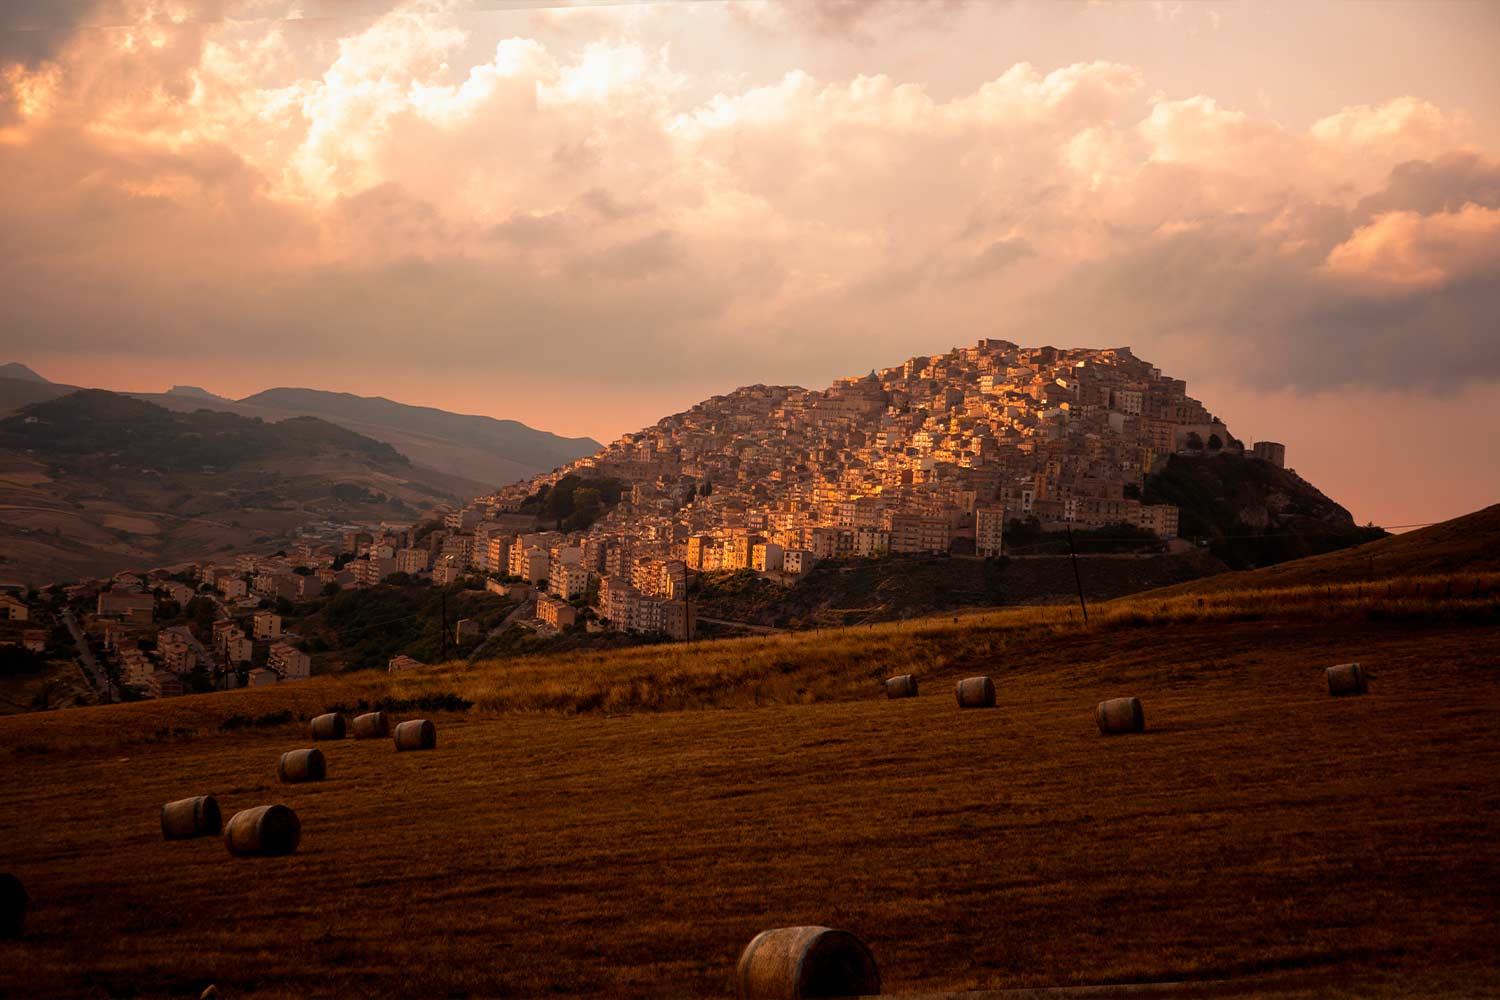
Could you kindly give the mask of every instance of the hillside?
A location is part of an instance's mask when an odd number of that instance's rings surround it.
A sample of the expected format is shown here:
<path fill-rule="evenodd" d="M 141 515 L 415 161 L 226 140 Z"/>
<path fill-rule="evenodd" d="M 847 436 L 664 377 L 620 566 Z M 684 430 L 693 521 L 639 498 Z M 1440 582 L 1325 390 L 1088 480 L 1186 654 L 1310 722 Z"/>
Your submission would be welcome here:
<path fill-rule="evenodd" d="M 1043 609 L 803 635 L 431 669 L 398 678 L 369 673 L 167 701 L 0 718 L 0 756 L 9 779 L 0 824 L 7 861 L 38 902 L 22 942 L 0 942 L 0 994 L 193 996 L 213 982 L 226 997 L 419 996 L 729 997 L 736 956 L 765 927 L 818 923 L 854 930 L 877 955 L 886 993 L 1221 980 L 1212 996 L 1476 997 L 1500 991 L 1493 959 L 1494 899 L 1500 883 L 1500 751 L 1487 715 L 1500 686 L 1500 577 L 1490 576 L 1452 598 L 1317 593 L 1271 600 L 1246 595 L 1123 604 L 1084 629 L 1074 613 Z M 162 802 L 213 792 L 227 815 L 257 803 L 285 802 L 303 821 L 299 852 L 283 859 L 234 860 L 218 839 L 163 843 L 157 821 Z M 325 709 L 375 706 L 438 723 L 434 752 L 394 754 L 388 741 L 323 743 L 330 779 L 310 786 L 277 783 L 278 754 L 308 744 L 306 718 Z M 1107 739 L 1093 729 L 1093 704 L 1124 693 L 1144 700 L 1147 734 Z M 1355 658 L 1376 673 L 1367 697 L 1329 699 L 1321 668 Z M 978 672 L 994 676 L 1001 708 L 966 713 L 953 707 L 952 682 Z M 908 670 L 920 676 L 920 698 L 887 701 L 880 679 Z"/>
<path fill-rule="evenodd" d="M 93 389 L 30 405 L 0 421 L 0 579 L 36 584 L 197 559 L 228 551 L 275 551 L 298 529 L 322 522 L 410 520 L 435 503 L 462 500 L 472 483 L 415 467 L 392 447 L 315 418 L 294 418 L 275 424 L 218 412 L 174 413 L 129 397 Z"/>
<path fill-rule="evenodd" d="M 1248 572 L 1234 573 L 1163 589 L 1160 594 L 1210 593 L 1251 588 L 1295 587 L 1396 579 L 1450 572 L 1500 572 L 1500 503 L 1465 516 L 1354 547 Z"/>
<path fill-rule="evenodd" d="M 1262 565 L 1367 540 L 1372 533 L 1355 527 L 1347 511 L 1300 478 L 1254 455 L 1186 386 L 1125 347 L 1060 349 L 985 338 L 974 344 L 836 380 L 824 389 L 758 384 L 714 396 L 628 435 L 567 467 L 505 488 L 489 499 L 507 509 L 568 474 L 607 477 L 628 486 L 631 501 L 600 521 L 593 538 L 642 558 L 685 561 L 691 571 L 741 570 L 751 565 L 756 545 L 773 564 L 792 553 L 793 574 L 814 560 L 849 559 L 884 553 L 993 556 L 1014 550 L 999 538 L 999 527 L 1042 544 L 1035 554 L 1066 549 L 1065 530 L 1105 531 L 1156 540 L 1183 537 L 1202 542 L 1228 566 Z"/>
<path fill-rule="evenodd" d="M 517 421 L 453 413 L 433 408 L 407 405 L 383 398 L 298 388 L 273 388 L 239 400 L 242 405 L 281 412 L 315 415 L 396 445 L 416 460 L 446 471 L 499 485 L 562 466 L 599 448 L 599 443 L 589 438 L 567 438 L 535 429 Z"/>
<path fill-rule="evenodd" d="M 782 586 L 751 571 L 707 575 L 692 596 L 699 621 L 714 620 L 777 628 L 800 629 L 909 619 L 951 610 L 1065 603 L 1077 604 L 1080 581 L 1088 602 L 1102 601 L 1226 571 L 1224 564 L 1203 551 L 1178 554 L 1080 555 L 1077 581 L 1068 556 L 1030 556 L 999 561 L 928 556 L 893 556 L 884 558 L 820 562 L 812 571 Z"/>
<path fill-rule="evenodd" d="M 566 438 L 526 426 L 518 421 L 452 413 L 434 408 L 413 406 L 385 399 L 311 389 L 276 388 L 235 401 L 197 387 L 178 385 L 163 393 L 132 392 L 124 394 L 172 411 L 188 413 L 208 409 L 275 423 L 297 416 L 314 416 L 364 436 L 390 444 L 418 466 L 475 483 L 472 494 L 551 470 L 597 450 L 599 443 L 588 438 Z M 52 383 L 23 364 L 0 365 L 0 415 L 75 391 L 79 387 Z"/>
<path fill-rule="evenodd" d="M 1195 455 L 1175 454 L 1145 478 L 1143 502 L 1171 504 L 1181 508 L 1180 535 L 1206 542 L 1214 555 L 1236 569 L 1270 565 L 1369 541 L 1385 534 L 1379 529 L 1358 527 L 1349 512 L 1293 472 L 1238 452 Z"/>
<path fill-rule="evenodd" d="M 25 406 L 57 398 L 77 390 L 77 388 L 33 379 L 0 376 L 0 416 L 16 411 Z"/>
<path fill-rule="evenodd" d="M 0 364 L 0 378 L 14 379 L 39 383 L 44 383 L 48 381 L 26 365 L 14 362 Z"/>
<path fill-rule="evenodd" d="M 387 444 L 355 434 L 329 422 L 307 416 L 273 423 L 205 410 L 183 415 L 125 396 L 100 390 L 83 390 L 64 397 L 31 405 L 15 415 L 0 421 L 0 448 L 28 452 L 75 474 L 135 470 L 161 473 L 200 470 L 206 467 L 229 469 L 264 459 L 306 459 L 337 453 L 391 467 L 410 468 L 410 461 Z"/>

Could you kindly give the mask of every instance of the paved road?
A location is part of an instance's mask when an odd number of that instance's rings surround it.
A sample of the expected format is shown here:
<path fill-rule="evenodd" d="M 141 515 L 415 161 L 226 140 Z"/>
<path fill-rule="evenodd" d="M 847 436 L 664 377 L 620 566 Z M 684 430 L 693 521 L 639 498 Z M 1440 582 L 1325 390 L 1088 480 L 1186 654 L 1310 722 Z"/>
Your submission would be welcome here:
<path fill-rule="evenodd" d="M 119 693 L 116 686 L 98 662 L 92 651 L 85 634 L 70 610 L 65 610 L 61 616 L 79 651 L 78 662 L 86 680 L 96 688 L 106 703 L 112 703 L 119 700 Z"/>

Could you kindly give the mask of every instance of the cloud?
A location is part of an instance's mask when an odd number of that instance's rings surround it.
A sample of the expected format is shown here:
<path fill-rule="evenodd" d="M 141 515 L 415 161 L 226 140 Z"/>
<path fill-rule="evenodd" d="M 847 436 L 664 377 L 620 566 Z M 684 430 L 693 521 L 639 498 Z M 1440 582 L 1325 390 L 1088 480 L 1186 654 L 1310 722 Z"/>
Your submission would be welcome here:
<path fill-rule="evenodd" d="M 731 13 L 740 23 L 768 34 L 804 34 L 820 40 L 870 46 L 888 32 L 936 27 L 962 6 L 957 0 L 934 0 L 924 3 L 910 3 L 903 0 L 751 0 L 731 5 Z"/>
<path fill-rule="evenodd" d="M 1472 152 L 1444 153 L 1433 160 L 1413 160 L 1398 164 L 1391 172 L 1388 181 L 1380 190 L 1361 200 L 1358 207 L 1360 214 L 1369 217 L 1385 212 L 1406 210 L 1428 215 L 1440 212 L 1454 212 L 1470 203 L 1490 208 L 1500 207 L 1500 162 L 1490 161 Z"/>
<path fill-rule="evenodd" d="M 1375 294 L 1405 295 L 1434 290 L 1468 281 L 1500 278 L 1500 210 L 1466 202 L 1458 211 L 1441 211 L 1426 215 L 1411 210 L 1384 213 L 1358 229 L 1330 252 L 1324 266 L 1332 275 L 1371 290 Z"/>
<path fill-rule="evenodd" d="M 90 21 L 94 14 L 109 22 L 120 16 L 123 4 L 104 0 L 8 0 L 0 9 L 0 67 L 10 62 L 33 66 L 52 57 L 77 28 Z"/>
<path fill-rule="evenodd" d="M 1475 146 L 1465 117 L 1414 97 L 1334 110 L 1302 129 L 1202 93 L 1164 94 L 1140 68 L 1117 61 L 998 65 L 981 82 L 945 91 L 878 71 L 824 79 L 795 68 L 702 93 L 685 84 L 680 56 L 635 22 L 568 44 L 514 36 L 449 4 L 411 1 L 363 18 L 293 23 L 230 20 L 81 32 L 7 78 L 24 101 L 0 134 L 0 250 L 5 352 L 42 339 L 56 350 L 235 360 L 277 351 L 333 367 L 352 351 L 403 358 L 419 343 L 425 371 L 481 380 L 491 364 L 519 391 L 597 392 L 624 383 L 641 389 L 846 372 L 853 352 L 880 360 L 983 335 L 1068 343 L 1132 343 L 1144 357 L 1190 376 L 1225 373 L 1256 386 L 1421 386 L 1500 377 L 1489 317 L 1495 314 L 1500 166 Z M 901 5 L 752 8 L 765 16 L 810 18 L 830 31 L 883 33 L 907 15 Z M 718 32 L 735 30 L 740 13 L 703 8 Z"/>
<path fill-rule="evenodd" d="M 1036 252 L 1026 240 L 1018 238 L 995 240 L 957 269 L 956 276 L 962 280 L 981 278 L 1003 269 L 1024 258 L 1034 256 Z"/>

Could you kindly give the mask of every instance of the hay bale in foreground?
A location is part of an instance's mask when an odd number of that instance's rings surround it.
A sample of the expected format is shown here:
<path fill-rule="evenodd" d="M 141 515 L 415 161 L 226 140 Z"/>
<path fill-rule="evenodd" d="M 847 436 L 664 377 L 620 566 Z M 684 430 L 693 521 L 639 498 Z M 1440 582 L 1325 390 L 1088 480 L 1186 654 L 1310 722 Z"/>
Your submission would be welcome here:
<path fill-rule="evenodd" d="M 225 841 L 230 853 L 237 856 L 275 856 L 293 853 L 300 842 L 301 824 L 295 812 L 284 805 L 277 804 L 252 808 L 233 814 L 225 829 Z"/>
<path fill-rule="evenodd" d="M 956 687 L 956 698 L 959 708 L 995 707 L 996 702 L 995 688 L 991 678 L 987 676 L 967 678 L 959 681 Z"/>
<path fill-rule="evenodd" d="M 801 1000 L 818 997 L 877 995 L 881 992 L 880 978 L 874 956 L 861 940 L 849 932 L 814 926 L 771 929 L 761 932 L 746 947 L 735 969 L 739 1000 Z"/>
<path fill-rule="evenodd" d="M 215 798 L 211 796 L 197 796 L 172 802 L 163 806 L 161 812 L 161 825 L 164 838 L 168 840 L 186 839 L 218 835 L 222 829 L 221 813 Z"/>
<path fill-rule="evenodd" d="M 397 751 L 431 750 L 436 746 L 436 732 L 434 724 L 428 720 L 411 720 L 401 723 L 396 727 L 394 740 Z"/>
<path fill-rule="evenodd" d="M 377 711 L 357 716 L 353 721 L 353 735 L 355 739 L 365 739 L 384 738 L 390 734 L 389 718 L 385 712 Z"/>
<path fill-rule="evenodd" d="M 326 758 L 320 750 L 313 748 L 292 751 L 282 754 L 278 767 L 278 775 L 281 783 L 297 783 L 323 781 L 326 777 Z"/>
<path fill-rule="evenodd" d="M 1330 696 L 1362 695 L 1368 692 L 1368 676 L 1359 663 L 1347 663 L 1326 668 L 1326 679 Z"/>
<path fill-rule="evenodd" d="M 1105 700 L 1096 706 L 1096 722 L 1102 735 L 1113 735 L 1143 732 L 1145 727 L 1144 713 L 1139 697 L 1124 697 Z"/>
<path fill-rule="evenodd" d="M 346 725 L 344 717 L 341 713 L 334 712 L 320 715 L 314 718 L 311 723 L 311 731 L 312 739 L 316 741 L 341 740 L 345 738 L 346 732 Z"/>
<path fill-rule="evenodd" d="M 22 936 L 25 917 L 29 907 L 30 899 L 20 879 L 12 873 L 0 871 L 0 939 L 17 939 Z"/>
<path fill-rule="evenodd" d="M 916 678 L 911 673 L 890 677 L 885 683 L 887 696 L 892 699 L 916 697 L 918 693 L 918 686 Z"/>

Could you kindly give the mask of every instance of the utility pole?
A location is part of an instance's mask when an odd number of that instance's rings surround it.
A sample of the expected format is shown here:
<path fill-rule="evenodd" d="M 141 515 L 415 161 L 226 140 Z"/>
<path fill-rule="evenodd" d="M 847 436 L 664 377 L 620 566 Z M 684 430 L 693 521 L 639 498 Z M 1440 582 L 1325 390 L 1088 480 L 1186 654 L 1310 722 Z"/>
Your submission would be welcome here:
<path fill-rule="evenodd" d="M 1084 622 L 1088 624 L 1088 616 L 1084 594 L 1081 584 L 1081 578 L 1078 567 L 1071 528 L 1070 520 L 1067 524 L 1067 535 L 1070 551 L 1070 557 Z"/>

